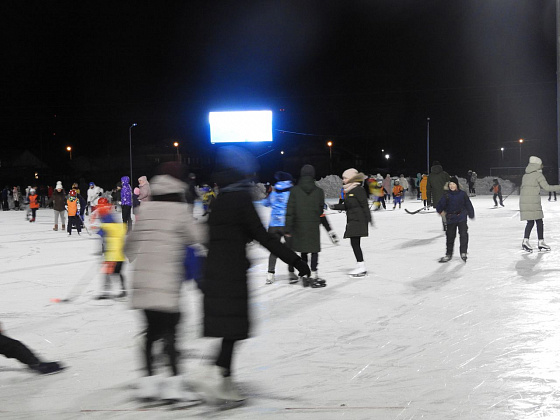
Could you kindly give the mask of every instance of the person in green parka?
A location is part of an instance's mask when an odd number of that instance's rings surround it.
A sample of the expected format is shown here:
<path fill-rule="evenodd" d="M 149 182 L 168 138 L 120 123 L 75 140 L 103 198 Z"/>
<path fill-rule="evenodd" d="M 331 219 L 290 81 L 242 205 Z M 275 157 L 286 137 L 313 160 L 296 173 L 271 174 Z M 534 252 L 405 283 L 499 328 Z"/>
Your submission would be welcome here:
<path fill-rule="evenodd" d="M 522 249 L 531 253 L 533 249 L 529 243 L 529 238 L 535 222 L 537 226 L 538 242 L 538 247 L 539 251 L 550 251 L 550 247 L 544 242 L 544 230 L 542 205 L 541 204 L 540 190 L 556 192 L 560 191 L 560 185 L 549 185 L 542 173 L 543 164 L 541 159 L 535 156 L 531 156 L 528 165 L 525 170 L 525 174 L 522 179 L 522 183 L 520 189 L 520 217 L 521 221 L 527 220 L 522 245 Z"/>
<path fill-rule="evenodd" d="M 444 188 L 448 183 L 450 179 L 450 175 L 443 170 L 442 166 L 439 161 L 434 161 L 432 166 L 431 171 L 428 177 L 426 188 L 427 198 L 427 203 L 428 207 L 437 205 L 444 193 Z M 446 221 L 445 216 L 442 216 L 442 222 L 444 232 L 446 229 Z"/>
<path fill-rule="evenodd" d="M 287 206 L 285 226 L 286 236 L 292 237 L 292 242 L 291 246 L 294 251 L 301 253 L 301 257 L 304 262 L 308 263 L 308 254 L 311 253 L 311 279 L 301 277 L 303 286 L 320 287 L 325 286 L 325 281 L 320 279 L 318 275 L 318 254 L 321 250 L 320 241 L 320 218 L 324 210 L 324 191 L 315 184 L 315 168 L 311 165 L 304 165 L 301 170 L 300 174 L 300 178 L 296 186 L 292 188 Z"/>

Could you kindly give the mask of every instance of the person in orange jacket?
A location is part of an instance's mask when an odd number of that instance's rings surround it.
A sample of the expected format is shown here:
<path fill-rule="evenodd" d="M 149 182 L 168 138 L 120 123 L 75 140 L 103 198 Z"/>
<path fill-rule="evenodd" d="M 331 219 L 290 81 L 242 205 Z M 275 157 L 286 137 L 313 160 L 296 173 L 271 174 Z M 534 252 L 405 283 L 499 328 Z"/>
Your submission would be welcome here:
<path fill-rule="evenodd" d="M 75 224 L 79 236 L 81 234 L 81 228 L 82 224 L 79 215 L 80 208 L 80 204 L 77 198 L 77 194 L 76 190 L 72 190 L 69 192 L 69 196 L 67 200 L 66 209 L 68 214 L 68 218 L 67 231 L 70 237 L 72 230 L 72 225 Z"/>
<path fill-rule="evenodd" d="M 427 207 L 427 198 L 428 200 L 427 193 L 427 182 L 428 178 L 426 174 L 422 174 L 422 178 L 420 182 L 419 187 L 421 195 L 421 198 L 423 202 L 424 207 Z"/>
<path fill-rule="evenodd" d="M 35 189 L 31 189 L 29 195 L 29 207 L 31 211 L 31 217 L 30 222 L 35 222 L 36 216 L 36 212 L 39 207 L 39 202 L 37 194 Z"/>
<path fill-rule="evenodd" d="M 401 204 L 403 197 L 404 193 L 404 189 L 399 180 L 395 180 L 394 182 L 394 186 L 392 191 L 393 197 L 393 204 L 394 202 L 393 211 L 396 207 L 398 203 L 399 206 L 399 210 L 401 208 Z"/>

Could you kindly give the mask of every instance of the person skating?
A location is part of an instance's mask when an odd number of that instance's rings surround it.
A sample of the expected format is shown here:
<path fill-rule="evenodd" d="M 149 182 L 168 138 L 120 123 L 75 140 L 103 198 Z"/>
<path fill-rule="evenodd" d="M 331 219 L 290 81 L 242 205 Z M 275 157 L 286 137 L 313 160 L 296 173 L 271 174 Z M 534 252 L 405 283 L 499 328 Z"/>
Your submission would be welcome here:
<path fill-rule="evenodd" d="M 457 230 L 459 231 L 460 241 L 460 256 L 463 261 L 467 262 L 468 241 L 469 237 L 468 232 L 467 217 L 471 219 L 475 217 L 474 209 L 467 193 L 459 189 L 459 182 L 456 177 L 451 177 L 448 186 L 449 190 L 443 193 L 435 208 L 439 214 L 447 219 L 446 242 L 446 255 L 439 260 L 439 262 L 447 262 L 452 258 Z"/>
<path fill-rule="evenodd" d="M 356 188 L 363 182 L 365 175 L 353 168 L 349 168 L 342 175 L 346 197 L 345 203 L 331 206 L 334 210 L 345 210 L 347 217 L 346 229 L 344 234 L 344 238 L 349 238 L 357 263 L 356 267 L 348 273 L 352 277 L 362 277 L 367 275 L 367 271 L 364 260 L 360 242 L 362 237 L 368 237 L 368 225 L 373 223 L 367 200 L 362 188 Z"/>
<path fill-rule="evenodd" d="M 57 181 L 56 187 L 51 196 L 48 203 L 50 205 L 52 204 L 53 209 L 54 213 L 54 225 L 53 230 L 58 232 L 58 225 L 59 217 L 62 225 L 62 231 L 66 230 L 66 219 L 65 215 L 66 211 L 66 195 L 63 188 L 61 181 Z"/>
<path fill-rule="evenodd" d="M 549 193 L 548 201 L 552 201 L 551 198 L 552 200 L 552 196 L 554 196 L 554 200 L 553 201 L 557 201 L 557 194 L 558 193 L 550 191 L 552 192 L 549 192 Z"/>
<path fill-rule="evenodd" d="M 406 193 L 408 191 L 409 187 L 409 183 L 407 179 L 404 175 L 405 174 L 401 174 L 399 178 L 399 183 L 402 188 L 403 188 L 403 192 L 401 198 L 401 202 L 404 202 Z"/>
<path fill-rule="evenodd" d="M 318 257 L 321 249 L 320 240 L 320 218 L 324 210 L 324 191 L 315 184 L 315 168 L 311 165 L 304 165 L 300 172 L 300 177 L 296 186 L 292 188 L 288 202 L 286 214 L 286 235 L 292 236 L 292 249 L 301 253 L 301 257 L 307 264 L 308 260 L 308 254 L 311 254 L 311 268 L 312 278 L 310 279 L 301 277 L 303 287 L 321 287 L 325 285 L 324 280 L 320 279 L 318 273 Z"/>
<path fill-rule="evenodd" d="M 269 195 L 263 200 L 263 205 L 272 209 L 269 222 L 268 232 L 279 240 L 284 239 L 286 245 L 291 248 L 291 237 L 285 235 L 285 226 L 286 212 L 288 201 L 293 184 L 293 177 L 287 172 L 277 171 L 274 176 L 277 181 Z M 275 280 L 275 270 L 277 257 L 274 253 L 270 253 L 269 257 L 266 284 L 272 284 Z M 297 282 L 299 277 L 294 273 L 294 267 L 289 265 L 288 268 L 290 283 Z"/>
<path fill-rule="evenodd" d="M 369 185 L 370 191 L 370 196 L 372 197 L 373 211 L 379 211 L 382 205 L 385 210 L 386 206 L 384 198 L 385 194 L 382 184 L 382 182 L 380 182 L 375 179 L 372 179 Z"/>
<path fill-rule="evenodd" d="M 493 200 L 496 208 L 498 207 L 498 203 L 497 198 L 499 199 L 499 205 L 503 207 L 504 207 L 502 196 L 501 186 L 498 179 L 496 178 L 497 179 L 493 179 L 493 184 L 489 191 L 494 193 L 493 194 Z"/>
<path fill-rule="evenodd" d="M 142 176 L 138 178 L 139 188 L 138 200 L 142 203 L 146 201 L 149 201 L 151 193 L 150 190 L 150 185 L 148 181 L 146 176 Z"/>
<path fill-rule="evenodd" d="M 81 230 L 82 222 L 79 215 L 80 209 L 80 202 L 77 197 L 77 192 L 74 190 L 70 190 L 68 198 L 66 202 L 66 209 L 68 216 L 68 223 L 67 228 L 68 236 L 72 235 L 71 234 L 73 225 L 75 225 L 77 231 L 79 236 L 81 234 Z"/>
<path fill-rule="evenodd" d="M 31 217 L 29 221 L 31 222 L 35 222 L 36 218 L 36 213 L 39 207 L 39 201 L 38 196 L 35 189 L 31 189 L 29 193 L 29 206 L 31 213 Z"/>
<path fill-rule="evenodd" d="M 525 174 L 522 179 L 519 202 L 520 208 L 520 217 L 521 221 L 527 220 L 524 234 L 524 238 L 522 242 L 522 249 L 528 252 L 534 251 L 529 242 L 530 234 L 536 222 L 537 226 L 538 246 L 539 251 L 550 251 L 551 249 L 544 241 L 544 234 L 543 213 L 540 194 L 540 190 L 560 192 L 560 185 L 549 185 L 542 173 L 543 164 L 541 159 L 535 156 L 531 156 L 528 165 L 525 170 Z"/>
<path fill-rule="evenodd" d="M 294 266 L 301 276 L 309 276 L 310 270 L 306 263 L 295 253 L 266 231 L 254 207 L 251 194 L 253 178 L 257 169 L 256 159 L 245 150 L 234 146 L 228 146 L 218 149 L 214 177 L 220 188 L 220 193 L 216 199 L 208 219 L 209 233 L 209 245 L 203 286 L 204 300 L 204 335 L 208 337 L 221 337 L 222 341 L 219 354 L 214 363 L 203 368 L 196 383 L 198 389 L 211 401 L 241 401 L 245 399 L 236 388 L 232 379 L 232 360 L 236 342 L 248 338 L 250 331 L 249 304 L 249 293 L 247 281 L 247 271 L 250 265 L 247 256 L 246 246 L 249 241 L 255 240 L 286 263 Z M 319 222 L 317 214 L 315 221 L 318 228 Z"/>
<path fill-rule="evenodd" d="M 401 204 L 404 193 L 404 189 L 399 180 L 395 180 L 394 182 L 394 186 L 392 191 L 393 197 L 393 205 L 394 203 L 393 210 L 394 210 L 398 203 L 399 209 L 401 208 Z"/>
<path fill-rule="evenodd" d="M 12 190 L 12 194 L 14 202 L 14 210 L 16 210 L 16 211 L 20 210 L 20 193 L 17 187 L 18 186 L 14 186 Z"/>
<path fill-rule="evenodd" d="M 26 365 L 32 370 L 40 374 L 47 375 L 61 372 L 65 368 L 58 362 L 49 362 L 41 361 L 35 353 L 20 341 L 13 339 L 5 335 L 0 323 L 0 354 L 1 354 L 8 358 L 13 358 Z"/>
<path fill-rule="evenodd" d="M 160 165 L 151 181 L 151 199 L 143 203 L 139 211 L 139 217 L 125 244 L 124 252 L 132 264 L 131 308 L 142 310 L 147 325 L 143 358 L 143 366 L 146 375 L 140 379 L 138 399 L 161 399 L 175 401 L 194 400 L 195 396 L 185 390 L 175 347 L 177 326 L 181 317 L 180 303 L 182 282 L 185 276 L 184 262 L 186 246 L 205 242 L 205 236 L 200 226 L 195 223 L 185 199 L 184 170 L 178 162 L 168 162 Z M 152 351 L 153 343 L 161 338 L 165 344 L 164 348 L 168 357 L 171 376 L 164 379 L 157 375 L 152 362 Z M 227 266 L 225 277 L 230 273 Z"/>
<path fill-rule="evenodd" d="M 428 176 L 426 187 L 427 203 L 428 207 L 437 205 L 441 198 L 444 192 L 444 187 L 448 184 L 450 177 L 448 173 L 444 171 L 439 161 L 434 161 L 429 175 Z M 443 230 L 446 231 L 446 215 L 441 215 Z"/>
<path fill-rule="evenodd" d="M 87 191 L 87 197 L 86 216 L 90 212 L 94 212 L 98 203 L 98 199 L 102 196 L 103 190 L 100 186 L 96 186 L 94 182 L 89 182 L 89 188 Z"/>
<path fill-rule="evenodd" d="M 122 219 L 123 223 L 127 225 L 127 231 L 129 234 L 132 229 L 132 219 L 131 215 L 132 207 L 132 189 L 129 183 L 130 181 L 129 176 L 122 176 L 121 179 L 122 187 L 120 191 L 120 195 L 122 215 Z"/>

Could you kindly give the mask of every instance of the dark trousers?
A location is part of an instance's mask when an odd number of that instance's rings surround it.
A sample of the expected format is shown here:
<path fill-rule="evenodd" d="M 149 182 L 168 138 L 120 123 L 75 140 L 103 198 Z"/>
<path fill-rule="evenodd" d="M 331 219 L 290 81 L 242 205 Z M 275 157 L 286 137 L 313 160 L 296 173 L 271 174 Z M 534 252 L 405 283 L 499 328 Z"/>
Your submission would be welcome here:
<path fill-rule="evenodd" d="M 537 231 L 538 239 L 540 240 L 544 239 L 544 224 L 542 219 L 537 219 L 539 220 L 528 220 L 525 229 L 524 238 L 529 239 L 531 233 L 535 223 L 536 221 L 537 227 Z"/>
<path fill-rule="evenodd" d="M 16 340 L 10 338 L 0 333 L 0 353 L 8 358 L 12 358 L 16 359 L 22 363 L 28 365 L 32 365 L 40 363 L 39 359 L 35 355 L 29 348 L 22 343 Z"/>
<path fill-rule="evenodd" d="M 364 262 L 363 255 L 360 244 L 361 240 L 361 237 L 351 237 L 350 240 L 351 245 L 357 262 Z"/>
<path fill-rule="evenodd" d="M 34 219 L 35 221 L 37 209 L 35 208 L 31 208 L 32 217 L 33 221 Z"/>
<path fill-rule="evenodd" d="M 494 193 L 493 198 L 494 202 L 496 206 L 498 205 L 498 201 L 495 199 L 498 198 L 499 200 L 499 204 L 503 206 L 503 202 L 502 195 L 501 193 Z"/>
<path fill-rule="evenodd" d="M 132 227 L 131 208 L 131 206 L 127 205 L 122 205 L 122 217 L 123 223 L 127 224 L 127 233 L 131 231 Z"/>
<path fill-rule="evenodd" d="M 73 224 L 75 226 L 78 233 L 81 233 L 81 229 L 82 223 L 80 217 L 76 215 L 72 216 L 68 216 L 67 233 L 71 234 Z"/>
<path fill-rule="evenodd" d="M 311 253 L 311 271 L 317 271 L 318 263 L 318 253 Z M 301 253 L 301 257 L 304 262 L 307 263 L 308 263 L 308 253 Z"/>
<path fill-rule="evenodd" d="M 220 351 L 216 360 L 215 364 L 225 369 L 225 373 L 224 376 L 231 376 L 231 367 L 234 349 L 234 347 L 236 340 L 232 339 L 223 338 L 221 346 Z"/>
<path fill-rule="evenodd" d="M 447 238 L 446 245 L 446 255 L 453 255 L 454 243 L 458 229 L 460 238 L 460 254 L 467 253 L 468 245 L 468 230 L 467 221 L 463 222 L 455 223 L 447 223 L 446 238 Z"/>
<path fill-rule="evenodd" d="M 284 238 L 286 246 L 291 247 L 292 238 L 285 236 L 284 226 L 271 226 L 267 231 L 279 240 Z M 269 255 L 268 272 L 275 273 L 275 268 L 277 260 L 277 256 L 272 253 Z M 288 264 L 288 272 L 294 272 L 294 267 Z"/>
<path fill-rule="evenodd" d="M 165 351 L 168 356 L 170 367 L 174 376 L 178 375 L 177 358 L 177 354 L 175 346 L 176 328 L 180 319 L 180 313 L 172 313 L 149 310 L 144 310 L 147 322 L 147 327 L 145 341 L 145 356 L 146 369 L 149 376 L 153 375 L 152 354 L 153 342 L 163 338 Z"/>

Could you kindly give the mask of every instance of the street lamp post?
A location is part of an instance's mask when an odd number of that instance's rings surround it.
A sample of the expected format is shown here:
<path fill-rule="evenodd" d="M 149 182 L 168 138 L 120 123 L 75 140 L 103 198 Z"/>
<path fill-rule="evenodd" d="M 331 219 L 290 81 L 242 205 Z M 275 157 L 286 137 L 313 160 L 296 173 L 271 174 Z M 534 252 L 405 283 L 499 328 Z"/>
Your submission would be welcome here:
<path fill-rule="evenodd" d="M 429 155 L 430 149 L 429 151 L 430 132 L 430 118 L 427 118 L 427 171 L 426 173 L 430 174 L 430 159 Z"/>
<path fill-rule="evenodd" d="M 130 167 L 130 181 L 131 189 L 133 184 L 133 180 L 132 173 L 133 175 L 132 166 L 132 150 L 131 135 L 131 131 L 133 127 L 137 126 L 136 122 L 135 124 L 134 122 L 129 128 L 129 147 Z M 131 206 L 131 211 L 132 215 L 134 213 L 133 206 Z"/>
<path fill-rule="evenodd" d="M 522 147 L 521 147 L 524 141 L 523 139 L 519 139 L 519 164 L 521 167 L 522 161 Z"/>
<path fill-rule="evenodd" d="M 174 142 L 173 144 L 177 151 L 177 161 L 180 162 L 179 148 L 179 144 L 178 142 Z"/>
<path fill-rule="evenodd" d="M 69 153 L 69 157 L 71 161 L 72 159 L 72 148 L 71 146 L 67 146 L 66 149 Z"/>
<path fill-rule="evenodd" d="M 330 171 L 332 175 L 332 148 L 333 142 L 328 140 L 327 145 L 329 148 L 329 161 Z"/>

